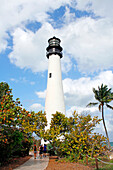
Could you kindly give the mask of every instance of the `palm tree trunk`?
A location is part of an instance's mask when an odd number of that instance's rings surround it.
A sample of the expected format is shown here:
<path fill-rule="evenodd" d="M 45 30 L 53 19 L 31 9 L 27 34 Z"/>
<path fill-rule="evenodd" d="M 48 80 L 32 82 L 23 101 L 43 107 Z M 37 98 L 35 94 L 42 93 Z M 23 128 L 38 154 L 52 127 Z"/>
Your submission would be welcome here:
<path fill-rule="evenodd" d="M 107 129 L 105 124 L 104 115 L 104 105 L 102 103 L 102 118 L 105 131 L 108 143 L 108 145 L 109 151 L 111 148 L 111 146 L 109 140 Z"/>

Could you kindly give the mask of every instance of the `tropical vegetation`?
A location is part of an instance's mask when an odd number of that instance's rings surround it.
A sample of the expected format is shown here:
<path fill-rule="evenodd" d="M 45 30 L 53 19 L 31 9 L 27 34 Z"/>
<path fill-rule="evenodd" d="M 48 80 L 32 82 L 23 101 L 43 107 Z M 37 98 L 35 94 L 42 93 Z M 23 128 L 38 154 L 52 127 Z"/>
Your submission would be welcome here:
<path fill-rule="evenodd" d="M 112 100 L 113 102 L 113 93 L 111 92 L 111 88 L 108 88 L 107 85 L 103 85 L 103 84 L 99 87 L 98 85 L 98 89 L 97 91 L 94 87 L 93 89 L 93 93 L 94 91 L 95 99 L 99 102 L 91 103 L 90 103 L 86 106 L 93 106 L 98 105 L 99 111 L 103 112 L 102 113 L 102 118 L 105 131 L 108 142 L 108 145 L 109 149 L 111 148 L 108 134 L 105 122 L 104 115 L 104 106 L 105 104 L 108 108 L 113 109 L 113 107 L 110 105 L 109 104 Z"/>
<path fill-rule="evenodd" d="M 50 128 L 45 131 L 45 127 L 47 126 L 46 114 L 41 111 L 37 113 L 33 111 L 28 111 L 22 107 L 18 97 L 15 101 L 12 94 L 12 90 L 7 83 L 2 82 L 0 85 L 0 151 L 1 155 L 0 160 L 0 164 L 2 164 L 6 161 L 15 156 L 21 156 L 28 155 L 33 142 L 32 138 L 32 134 L 35 133 L 38 137 L 42 138 L 49 143 L 49 148 L 51 152 L 55 153 L 60 157 L 68 158 L 69 156 L 70 161 L 76 161 L 81 158 L 85 155 L 92 157 L 100 155 L 106 150 L 106 139 L 103 135 L 93 132 L 96 125 L 100 123 L 101 119 L 95 116 L 93 117 L 89 114 L 79 114 L 75 111 L 72 116 L 68 117 L 61 113 L 57 112 L 53 115 L 51 121 Z M 109 95 L 109 100 L 111 100 L 110 97 Z"/>
<path fill-rule="evenodd" d="M 50 128 L 44 133 L 44 137 L 45 141 L 49 141 L 49 142 L 51 145 L 51 147 L 56 153 L 58 155 L 61 157 L 71 157 L 71 161 L 73 161 L 77 160 L 85 155 L 88 155 L 92 157 L 102 154 L 105 150 L 106 148 L 105 142 L 106 138 L 103 136 L 99 134 L 93 133 L 93 131 L 96 125 L 100 123 L 101 119 L 97 119 L 99 118 L 97 117 L 92 118 L 91 115 L 80 115 L 75 112 L 74 112 L 72 117 L 67 118 L 64 114 L 58 112 L 57 111 L 55 115 L 54 113 L 51 121 Z"/>
<path fill-rule="evenodd" d="M 12 91 L 7 83 L 1 82 L 0 85 L 0 151 L 1 155 L 0 158 L 0 162 L 1 164 L 12 157 L 16 155 L 23 155 L 23 156 L 29 153 L 29 150 L 32 144 L 32 134 L 33 132 L 40 137 L 43 135 L 44 129 L 47 124 L 45 113 L 42 113 L 42 111 L 36 113 L 33 111 L 26 111 L 22 106 L 18 97 L 15 101 L 13 98 Z"/>

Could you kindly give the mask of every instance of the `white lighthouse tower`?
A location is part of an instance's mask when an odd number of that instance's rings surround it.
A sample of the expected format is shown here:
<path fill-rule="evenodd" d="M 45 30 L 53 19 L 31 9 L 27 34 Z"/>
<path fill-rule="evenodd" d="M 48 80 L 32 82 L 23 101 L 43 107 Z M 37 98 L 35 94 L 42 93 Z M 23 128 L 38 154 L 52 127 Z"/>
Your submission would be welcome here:
<path fill-rule="evenodd" d="M 57 111 L 62 113 L 65 114 L 65 109 L 64 98 L 62 82 L 61 67 L 60 59 L 63 57 L 62 52 L 62 47 L 60 46 L 60 42 L 61 42 L 59 38 L 53 37 L 48 40 L 49 45 L 46 50 L 47 50 L 47 55 L 46 55 L 49 60 L 48 73 L 47 91 L 46 95 L 45 108 L 46 115 L 48 123 L 47 130 L 50 126 L 50 125 L 52 114 L 55 114 L 56 112 Z"/>

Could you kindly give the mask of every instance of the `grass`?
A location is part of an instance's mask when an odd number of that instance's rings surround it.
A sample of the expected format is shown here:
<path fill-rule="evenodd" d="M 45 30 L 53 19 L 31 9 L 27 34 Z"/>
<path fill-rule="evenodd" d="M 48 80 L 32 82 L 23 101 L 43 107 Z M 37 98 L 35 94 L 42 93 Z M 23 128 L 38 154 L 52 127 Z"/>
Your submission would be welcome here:
<path fill-rule="evenodd" d="M 86 160 L 85 156 L 84 159 L 80 159 L 77 161 L 76 161 L 76 157 L 74 161 L 73 159 L 71 160 L 72 157 L 70 156 L 68 157 L 62 158 L 59 160 L 57 161 L 59 162 L 77 162 L 84 165 L 86 166 Z M 98 161 L 98 164 L 99 170 L 113 170 L 113 165 L 103 163 L 100 161 Z M 92 158 L 88 158 L 88 166 L 93 168 L 96 169 L 96 167 L 95 158 L 91 159 Z M 101 156 L 97 158 L 105 162 L 112 163 L 113 163 L 113 160 L 111 160 L 106 156 Z"/>
<path fill-rule="evenodd" d="M 98 161 L 98 164 L 99 170 L 113 170 L 113 165 L 103 163 L 100 161 Z M 94 167 L 96 167 L 96 164 L 95 159 L 88 158 L 88 166 Z M 112 163 L 113 163 L 113 160 L 111 160 L 107 157 L 106 156 L 102 156 L 97 158 L 105 162 Z M 80 159 L 78 162 L 83 164 L 86 165 L 86 159 L 85 158 L 81 161 Z M 97 168 L 95 168 L 95 169 L 96 169 Z"/>

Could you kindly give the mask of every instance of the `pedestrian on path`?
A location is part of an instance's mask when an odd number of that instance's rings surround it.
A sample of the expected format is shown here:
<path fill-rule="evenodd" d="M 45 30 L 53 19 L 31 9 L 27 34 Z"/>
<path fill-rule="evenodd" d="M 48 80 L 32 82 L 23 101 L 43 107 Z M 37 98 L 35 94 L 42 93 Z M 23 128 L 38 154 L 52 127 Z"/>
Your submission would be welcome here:
<path fill-rule="evenodd" d="M 44 145 L 43 154 L 44 152 L 43 156 L 46 157 L 47 149 L 47 147 L 45 143 Z"/>
<path fill-rule="evenodd" d="M 37 148 L 35 143 L 34 145 L 34 149 L 33 147 L 34 153 L 34 159 L 36 159 L 37 153 Z"/>
<path fill-rule="evenodd" d="M 43 146 L 41 144 L 39 148 L 39 153 L 40 159 L 42 159 L 43 151 Z"/>

